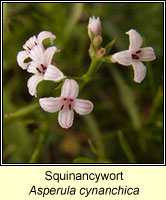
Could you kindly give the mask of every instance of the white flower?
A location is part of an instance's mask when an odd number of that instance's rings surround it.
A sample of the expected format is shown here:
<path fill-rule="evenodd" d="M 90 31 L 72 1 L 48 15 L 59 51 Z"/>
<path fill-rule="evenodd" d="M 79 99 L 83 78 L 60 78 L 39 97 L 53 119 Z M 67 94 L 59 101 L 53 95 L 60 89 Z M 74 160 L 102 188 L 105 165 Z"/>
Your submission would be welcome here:
<path fill-rule="evenodd" d="M 30 94 L 36 96 L 36 88 L 38 83 L 43 80 L 51 80 L 56 82 L 59 81 L 65 77 L 61 71 L 58 68 L 51 64 L 52 58 L 54 54 L 54 53 L 58 52 L 57 48 L 53 46 L 48 48 L 44 51 L 40 45 L 37 45 L 31 50 L 29 55 L 32 60 L 29 65 L 27 69 L 28 72 L 36 74 L 29 78 L 27 85 L 29 90 L 29 92 Z"/>
<path fill-rule="evenodd" d="M 93 16 L 89 18 L 88 30 L 88 34 L 91 39 L 91 30 L 94 34 L 94 36 L 102 35 L 101 34 L 101 22 L 99 17 L 96 18 Z"/>
<path fill-rule="evenodd" d="M 29 56 L 30 58 L 30 52 L 36 45 L 40 45 L 43 50 L 44 50 L 43 43 L 42 45 L 43 40 L 49 38 L 52 45 L 53 40 L 57 37 L 50 32 L 46 31 L 43 31 L 39 33 L 36 39 L 36 36 L 34 36 L 30 37 L 23 46 L 24 50 L 25 49 L 24 51 L 20 51 L 17 56 L 17 61 L 19 66 L 23 69 L 27 69 L 27 68 L 29 64 L 29 61 L 28 63 L 24 63 L 24 59 L 25 61 Z"/>
<path fill-rule="evenodd" d="M 39 99 L 39 102 L 41 106 L 45 111 L 50 112 L 56 112 L 60 110 L 58 117 L 58 121 L 61 127 L 64 128 L 68 128 L 72 126 L 74 117 L 74 109 L 78 114 L 83 115 L 88 114 L 92 111 L 93 107 L 93 105 L 90 101 L 86 100 L 79 99 L 77 98 L 78 94 L 78 85 L 76 81 L 71 79 L 66 79 L 62 87 L 61 92 L 61 96 L 56 98 L 52 97 L 47 98 L 43 98 Z"/>
<path fill-rule="evenodd" d="M 134 80 L 139 83 L 145 78 L 146 74 L 146 68 L 142 61 L 153 61 L 156 57 L 154 53 L 154 51 L 152 47 L 149 47 L 141 48 L 142 42 L 142 38 L 140 34 L 135 30 L 132 29 L 125 33 L 129 35 L 130 44 L 129 46 L 129 50 L 122 51 L 114 54 L 114 55 L 111 56 L 111 60 L 114 62 L 117 62 L 121 64 L 122 65 L 128 66 L 131 65 L 133 66 L 134 74 Z"/>

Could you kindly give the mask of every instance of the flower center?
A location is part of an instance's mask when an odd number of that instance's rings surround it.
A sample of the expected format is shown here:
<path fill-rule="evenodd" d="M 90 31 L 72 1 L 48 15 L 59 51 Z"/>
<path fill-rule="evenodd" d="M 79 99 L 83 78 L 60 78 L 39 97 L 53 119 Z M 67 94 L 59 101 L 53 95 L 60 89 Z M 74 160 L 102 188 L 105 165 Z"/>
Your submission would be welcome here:
<path fill-rule="evenodd" d="M 70 109 L 72 109 L 73 99 L 71 98 L 63 98 L 63 105 L 61 106 L 61 110 L 66 109 L 72 110 Z"/>
<path fill-rule="evenodd" d="M 39 73 L 44 75 L 46 71 L 47 67 L 42 64 L 40 66 L 42 67 L 38 68 L 40 67 L 36 67 L 36 69 Z"/>
<path fill-rule="evenodd" d="M 141 53 L 141 50 L 139 50 L 131 54 L 132 59 L 135 60 L 139 60 L 140 56 L 139 54 Z"/>

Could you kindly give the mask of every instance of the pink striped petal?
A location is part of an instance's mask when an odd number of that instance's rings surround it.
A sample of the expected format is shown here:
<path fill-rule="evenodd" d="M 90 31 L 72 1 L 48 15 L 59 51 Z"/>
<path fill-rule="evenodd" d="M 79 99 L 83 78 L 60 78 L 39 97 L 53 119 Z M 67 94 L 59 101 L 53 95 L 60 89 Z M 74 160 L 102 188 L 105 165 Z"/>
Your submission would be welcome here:
<path fill-rule="evenodd" d="M 44 80 L 51 80 L 56 82 L 61 80 L 65 78 L 65 77 L 61 71 L 56 67 L 53 65 L 49 65 L 47 68 L 47 69 L 44 75 Z"/>
<path fill-rule="evenodd" d="M 90 101 L 86 100 L 79 99 L 75 99 L 74 102 L 73 107 L 76 112 L 81 115 L 85 115 L 90 113 L 92 111 L 93 107 L 93 105 Z"/>
<path fill-rule="evenodd" d="M 132 29 L 127 32 L 125 33 L 129 35 L 129 39 L 130 43 L 129 48 L 130 51 L 135 51 L 139 50 L 140 46 L 141 47 L 143 40 L 142 42 L 142 37 L 141 36 L 136 30 Z"/>
<path fill-rule="evenodd" d="M 141 62 L 133 62 L 132 64 L 134 72 L 134 81 L 140 83 L 141 83 L 144 78 L 145 78 L 146 74 L 146 66 Z"/>
<path fill-rule="evenodd" d="M 48 98 L 40 98 L 39 101 L 41 107 L 46 111 L 51 113 L 56 112 L 61 109 L 62 105 L 62 102 L 60 97 L 54 98 L 55 97 L 50 97 Z"/>
<path fill-rule="evenodd" d="M 29 67 L 28 65 L 27 71 L 30 73 L 39 74 L 39 71 L 36 69 L 40 67 L 40 66 L 37 62 L 33 61 L 31 61 Z M 40 70 L 40 69 L 39 68 L 39 70 Z"/>
<path fill-rule="evenodd" d="M 79 91 L 77 82 L 74 80 L 70 79 L 66 79 L 62 87 L 61 93 L 61 97 L 65 98 L 69 98 L 74 99 L 78 96 L 78 91 Z"/>
<path fill-rule="evenodd" d="M 44 61 L 43 62 L 45 63 L 43 63 L 45 66 L 49 66 L 47 65 L 51 64 L 52 59 L 55 52 L 59 52 L 59 50 L 54 46 L 52 47 L 50 47 L 45 50 L 44 55 Z"/>
<path fill-rule="evenodd" d="M 141 49 L 140 58 L 141 61 L 152 61 L 156 59 L 156 57 L 154 51 L 152 47 L 145 47 L 147 48 L 143 48 Z"/>
<path fill-rule="evenodd" d="M 35 61 L 41 63 L 43 63 L 43 50 L 41 46 L 39 45 L 35 46 L 30 52 L 30 58 Z"/>
<path fill-rule="evenodd" d="M 33 75 L 33 76 L 29 78 L 27 84 L 29 91 L 29 92 L 31 95 L 36 97 L 37 95 L 37 93 L 36 88 L 39 82 L 43 80 L 43 76 L 39 75 Z"/>
<path fill-rule="evenodd" d="M 127 50 L 123 51 L 121 51 L 112 55 L 111 58 L 112 62 L 117 62 L 122 65 L 128 66 L 131 65 L 131 55 L 129 51 Z"/>
<path fill-rule="evenodd" d="M 60 125 L 62 128 L 66 128 L 66 129 L 71 127 L 73 123 L 74 115 L 74 113 L 72 109 L 71 110 L 69 109 L 63 109 L 61 110 L 60 111 L 58 117 L 58 121 Z"/>
<path fill-rule="evenodd" d="M 18 64 L 21 68 L 25 70 L 26 68 L 27 70 L 27 68 L 30 63 L 31 62 L 25 63 L 24 64 L 24 60 L 28 58 L 29 57 L 29 53 L 26 51 L 20 51 L 17 55 L 17 60 Z"/>
<path fill-rule="evenodd" d="M 53 40 L 57 37 L 50 32 L 48 31 L 43 31 L 39 33 L 37 38 L 40 45 L 41 43 L 42 45 L 42 41 L 45 39 L 49 38 L 51 43 L 52 44 L 53 44 Z"/>
<path fill-rule="evenodd" d="M 24 49 L 28 51 L 32 50 L 38 43 L 36 36 L 33 36 L 29 38 L 23 46 Z"/>

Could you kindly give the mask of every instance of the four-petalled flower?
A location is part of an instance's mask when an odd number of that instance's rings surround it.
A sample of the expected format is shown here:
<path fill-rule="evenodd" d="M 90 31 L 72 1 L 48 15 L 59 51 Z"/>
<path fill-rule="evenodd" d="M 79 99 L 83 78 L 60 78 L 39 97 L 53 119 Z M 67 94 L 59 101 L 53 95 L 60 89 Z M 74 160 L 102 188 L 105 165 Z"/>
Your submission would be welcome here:
<path fill-rule="evenodd" d="M 74 117 L 74 109 L 78 114 L 83 115 L 88 114 L 92 111 L 93 107 L 93 105 L 90 101 L 86 100 L 79 99 L 77 98 L 79 89 L 78 90 L 78 85 L 76 81 L 71 79 L 66 79 L 62 87 L 61 92 L 61 96 L 59 97 L 53 98 L 55 97 L 44 98 L 40 98 L 39 101 L 40 104 L 43 109 L 48 112 L 56 112 L 60 110 L 58 117 L 58 121 L 61 127 L 64 128 L 68 128 L 72 126 Z"/>
<path fill-rule="evenodd" d="M 133 66 L 134 74 L 134 80 L 139 83 L 145 78 L 146 74 L 146 68 L 142 61 L 153 61 L 156 57 L 155 55 L 152 47 L 149 47 L 141 48 L 142 42 L 142 38 L 140 34 L 135 30 L 132 29 L 125 33 L 129 35 L 130 44 L 129 46 L 129 50 L 122 51 L 114 54 L 111 57 L 112 62 L 117 62 L 121 64 L 122 65 L 128 66 L 131 65 Z"/>

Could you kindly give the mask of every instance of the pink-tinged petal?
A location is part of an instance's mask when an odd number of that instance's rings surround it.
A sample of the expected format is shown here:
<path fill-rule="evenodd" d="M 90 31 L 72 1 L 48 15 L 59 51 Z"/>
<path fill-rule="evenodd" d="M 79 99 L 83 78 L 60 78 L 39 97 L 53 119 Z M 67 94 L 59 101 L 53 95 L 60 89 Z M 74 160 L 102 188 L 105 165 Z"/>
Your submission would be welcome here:
<path fill-rule="evenodd" d="M 142 37 L 141 36 L 136 30 L 132 29 L 127 32 L 125 33 L 129 35 L 129 39 L 130 43 L 129 48 L 130 51 L 135 51 L 136 49 L 136 51 L 141 47 L 143 40 L 142 42 Z"/>
<path fill-rule="evenodd" d="M 111 57 L 111 61 L 114 62 L 118 62 L 119 64 L 127 66 L 131 65 L 132 60 L 131 59 L 131 55 L 129 51 L 127 50 L 123 51 L 121 51 L 112 55 Z"/>
<path fill-rule="evenodd" d="M 35 46 L 30 52 L 30 58 L 35 61 L 41 63 L 43 63 L 43 50 L 41 46 L 39 45 Z"/>
<path fill-rule="evenodd" d="M 133 62 L 132 64 L 134 72 L 134 81 L 140 83 L 141 83 L 144 78 L 145 78 L 146 74 L 146 66 L 141 62 Z"/>
<path fill-rule="evenodd" d="M 77 82 L 75 80 L 71 79 L 66 79 L 62 87 L 61 93 L 61 97 L 65 98 L 69 98 L 74 99 L 78 96 L 78 91 L 79 91 Z"/>
<path fill-rule="evenodd" d="M 78 114 L 83 115 L 89 114 L 92 110 L 93 109 L 93 105 L 90 101 L 86 100 L 79 99 L 75 99 L 74 101 L 73 108 Z"/>
<path fill-rule="evenodd" d="M 154 51 L 152 47 L 147 47 L 145 48 L 141 48 L 140 59 L 142 61 L 152 61 L 156 59 L 156 57 Z"/>
<path fill-rule="evenodd" d="M 17 60 L 18 64 L 21 68 L 25 70 L 25 68 L 26 70 L 30 62 L 26 63 L 24 63 L 24 60 L 28 58 L 29 56 L 29 55 L 28 51 L 20 51 L 17 56 Z"/>
<path fill-rule="evenodd" d="M 50 112 L 51 113 L 56 112 L 61 109 L 62 105 L 62 101 L 60 97 L 54 98 L 55 97 L 51 97 L 47 98 L 40 98 L 39 101 L 40 105 L 46 112 Z"/>
<path fill-rule="evenodd" d="M 28 66 L 27 70 L 29 73 L 40 74 L 40 72 L 39 69 L 40 70 L 39 66 L 40 67 L 39 63 L 35 62 L 36 61 L 31 61 L 29 66 Z M 39 70 L 37 70 L 37 69 L 38 69 Z"/>
<path fill-rule="evenodd" d="M 72 109 L 71 110 L 69 109 L 63 109 L 61 110 L 60 111 L 58 117 L 58 121 L 60 125 L 62 128 L 66 128 L 66 129 L 71 127 L 73 123 L 74 115 L 74 113 Z"/>
<path fill-rule="evenodd" d="M 50 32 L 48 31 L 43 31 L 39 33 L 37 38 L 40 45 L 41 43 L 42 45 L 42 41 L 48 38 L 50 39 L 51 44 L 53 44 L 53 40 L 57 37 Z"/>
<path fill-rule="evenodd" d="M 33 37 L 29 38 L 23 46 L 24 49 L 28 51 L 29 51 L 35 47 L 38 43 L 36 36 L 31 36 Z"/>
<path fill-rule="evenodd" d="M 52 47 L 50 47 L 45 50 L 44 55 L 44 63 L 43 64 L 47 66 L 50 64 L 51 64 L 52 59 L 55 52 L 59 52 L 59 50 L 54 46 Z"/>
<path fill-rule="evenodd" d="M 101 35 L 101 28 L 102 30 L 101 26 L 101 22 L 99 17 L 96 18 L 93 16 L 89 18 L 88 31 L 89 37 L 91 37 L 91 34 L 90 29 L 94 34 L 95 36 L 100 35 Z"/>
<path fill-rule="evenodd" d="M 65 77 L 61 71 L 56 67 L 53 65 L 49 65 L 47 68 L 47 69 L 44 75 L 44 80 L 51 80 L 56 82 L 61 80 L 65 78 Z"/>
<path fill-rule="evenodd" d="M 37 93 L 36 88 L 39 82 L 43 80 L 43 76 L 39 75 L 33 75 L 33 76 L 29 78 L 27 84 L 29 91 L 29 92 L 31 95 L 36 97 L 37 95 Z"/>

